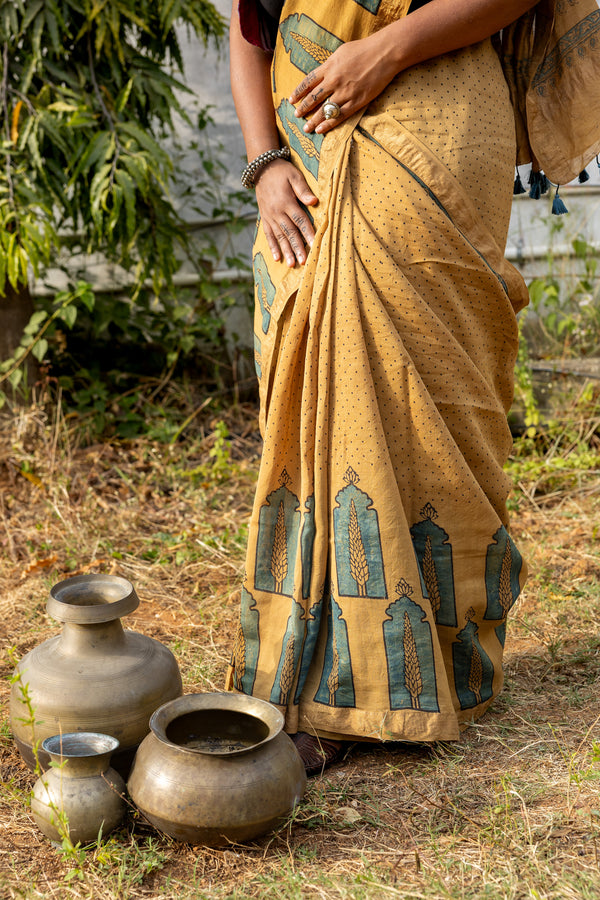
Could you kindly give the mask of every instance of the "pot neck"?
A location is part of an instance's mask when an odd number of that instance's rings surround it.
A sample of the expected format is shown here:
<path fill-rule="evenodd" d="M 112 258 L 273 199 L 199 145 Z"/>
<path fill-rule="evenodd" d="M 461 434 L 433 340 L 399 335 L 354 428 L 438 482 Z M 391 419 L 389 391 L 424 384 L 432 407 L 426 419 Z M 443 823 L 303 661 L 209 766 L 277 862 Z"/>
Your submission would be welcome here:
<path fill-rule="evenodd" d="M 119 652 L 126 642 L 125 633 L 119 618 L 109 622 L 89 624 L 64 623 L 60 640 L 60 646 L 63 653 L 70 656 L 89 655 L 107 656 Z"/>
<path fill-rule="evenodd" d="M 48 753 L 52 760 L 58 766 L 52 770 L 70 778 L 86 777 L 103 774 L 110 766 L 111 753 L 107 752 L 86 756 L 76 756 L 62 755 L 59 753 Z"/>

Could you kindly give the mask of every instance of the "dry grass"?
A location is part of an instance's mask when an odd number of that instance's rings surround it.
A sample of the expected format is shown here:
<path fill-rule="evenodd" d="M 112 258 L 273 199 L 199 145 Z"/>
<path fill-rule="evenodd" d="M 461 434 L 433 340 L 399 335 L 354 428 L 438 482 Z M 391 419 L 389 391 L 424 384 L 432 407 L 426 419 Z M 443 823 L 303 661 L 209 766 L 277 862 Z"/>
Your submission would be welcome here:
<path fill-rule="evenodd" d="M 551 498 L 540 498 L 522 473 L 513 530 L 532 567 L 530 582 L 513 615 L 507 643 L 505 690 L 491 712 L 465 732 L 461 743 L 424 746 L 356 747 L 342 764 L 311 781 L 306 798 L 287 827 L 248 846 L 216 851 L 175 843 L 154 832 L 132 812 L 123 828 L 81 859 L 57 851 L 35 828 L 25 802 L 33 779 L 14 749 L 4 708 L 1 731 L 2 794 L 0 798 L 0 896 L 10 898 L 165 898 L 393 898 L 596 898 L 600 890 L 600 698 L 597 687 L 600 668 L 600 485 L 581 471 L 577 490 L 562 491 L 553 483 Z M 126 624 L 168 643 L 179 659 L 187 691 L 221 689 L 235 622 L 247 519 L 259 448 L 255 414 L 241 408 L 227 415 L 232 451 L 208 455 L 219 435 L 210 421 L 188 445 L 162 446 L 144 442 L 76 448 L 63 421 L 47 422 L 39 410 L 24 411 L 4 424 L 0 445 L 0 626 L 4 645 L 22 654 L 58 630 L 44 611 L 49 586 L 76 572 L 109 571 L 132 579 L 143 602 Z M 2 695 L 6 699 L 11 665 L 4 653 Z"/>

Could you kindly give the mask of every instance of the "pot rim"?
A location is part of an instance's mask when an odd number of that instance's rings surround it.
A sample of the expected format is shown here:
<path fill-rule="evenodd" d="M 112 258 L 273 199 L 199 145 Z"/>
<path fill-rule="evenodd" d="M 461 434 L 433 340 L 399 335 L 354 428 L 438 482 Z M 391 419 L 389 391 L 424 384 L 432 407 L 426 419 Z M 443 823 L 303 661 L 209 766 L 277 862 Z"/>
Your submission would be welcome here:
<path fill-rule="evenodd" d="M 263 700 L 246 694 L 229 692 L 207 692 L 203 693 L 185 694 L 164 704 L 153 713 L 150 719 L 150 728 L 155 737 L 162 743 L 182 753 L 192 753 L 205 756 L 227 758 L 239 756 L 254 751 L 272 740 L 282 731 L 284 724 L 284 715 L 272 704 Z M 212 709 L 222 711 L 226 709 L 256 717 L 268 727 L 268 734 L 264 739 L 247 747 L 221 752 L 183 746 L 172 741 L 166 735 L 167 728 L 176 719 L 189 713 Z"/>
<path fill-rule="evenodd" d="M 62 758 L 83 758 L 98 757 L 108 754 L 112 755 L 120 745 L 119 739 L 105 733 L 97 732 L 66 732 L 47 737 L 42 741 L 41 748 L 50 755 Z"/>
<path fill-rule="evenodd" d="M 99 624 L 119 619 L 135 610 L 139 604 L 139 599 L 131 582 L 120 576 L 104 574 L 85 574 L 64 579 L 52 587 L 47 603 L 48 614 L 54 619 L 63 623 L 84 624 Z M 77 596 L 81 594 L 82 586 L 87 588 L 88 592 L 98 597 L 100 602 L 83 604 L 77 602 Z"/>

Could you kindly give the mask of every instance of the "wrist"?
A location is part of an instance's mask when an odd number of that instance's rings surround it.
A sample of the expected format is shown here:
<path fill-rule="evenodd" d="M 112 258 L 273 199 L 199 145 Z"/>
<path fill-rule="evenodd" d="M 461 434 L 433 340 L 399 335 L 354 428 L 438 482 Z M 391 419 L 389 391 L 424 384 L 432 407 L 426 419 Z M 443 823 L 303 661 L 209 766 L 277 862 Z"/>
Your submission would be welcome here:
<path fill-rule="evenodd" d="M 280 159 L 288 160 L 290 156 L 290 151 L 288 147 L 278 148 L 280 147 L 274 147 L 260 154 L 250 161 L 243 171 L 241 177 L 242 185 L 246 188 L 251 189 L 255 186 L 257 177 L 260 172 L 273 161 Z"/>
<path fill-rule="evenodd" d="M 374 36 L 379 39 L 376 50 L 379 65 L 388 69 L 393 77 L 412 65 L 414 61 L 410 59 L 410 36 L 406 26 L 407 16 L 378 31 Z"/>

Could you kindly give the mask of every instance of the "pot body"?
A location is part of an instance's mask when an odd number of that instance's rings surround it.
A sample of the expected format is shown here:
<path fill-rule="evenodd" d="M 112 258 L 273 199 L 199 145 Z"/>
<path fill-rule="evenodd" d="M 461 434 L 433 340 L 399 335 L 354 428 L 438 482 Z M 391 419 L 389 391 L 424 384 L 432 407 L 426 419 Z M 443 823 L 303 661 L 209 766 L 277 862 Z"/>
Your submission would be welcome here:
<path fill-rule="evenodd" d="M 114 576 L 86 575 L 68 579 L 53 587 L 48 605 L 49 614 L 64 623 L 61 634 L 44 642 L 24 656 L 14 673 L 19 676 L 12 686 L 10 702 L 11 727 L 19 750 L 29 766 L 35 768 L 33 741 L 41 741 L 53 735 L 78 731 L 99 732 L 113 736 L 119 741 L 120 748 L 113 758 L 113 767 L 126 776 L 138 745 L 148 732 L 150 716 L 161 704 L 182 694 L 182 684 L 178 665 L 171 651 L 155 639 L 123 629 L 119 618 L 137 607 L 139 601 L 131 584 L 125 579 Z M 26 691 L 34 712 L 35 723 L 24 721 L 31 718 L 23 692 Z M 38 754 L 43 769 L 50 763 L 48 756 L 42 749 Z"/>
<path fill-rule="evenodd" d="M 151 730 L 138 749 L 128 784 L 130 796 L 142 813 L 156 828 L 176 839 L 215 847 L 249 840 L 274 828 L 288 816 L 303 795 L 306 785 L 305 769 L 292 740 L 282 731 L 283 717 L 271 704 L 240 694 L 210 693 L 184 696 L 165 705 L 151 718 Z"/>
<path fill-rule="evenodd" d="M 126 809 L 125 784 L 122 778 L 110 765 L 110 756 L 118 746 L 118 741 L 108 735 L 78 732 L 53 736 L 43 742 L 44 751 L 56 765 L 49 768 L 34 784 L 31 807 L 34 818 L 41 831 L 52 840 L 61 841 L 67 833 L 73 843 L 89 843 L 96 840 L 101 829 L 103 837 L 121 822 Z"/>

